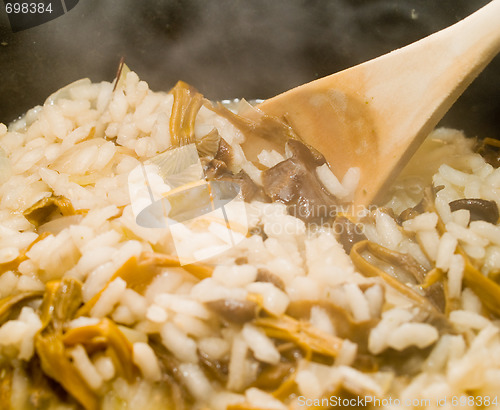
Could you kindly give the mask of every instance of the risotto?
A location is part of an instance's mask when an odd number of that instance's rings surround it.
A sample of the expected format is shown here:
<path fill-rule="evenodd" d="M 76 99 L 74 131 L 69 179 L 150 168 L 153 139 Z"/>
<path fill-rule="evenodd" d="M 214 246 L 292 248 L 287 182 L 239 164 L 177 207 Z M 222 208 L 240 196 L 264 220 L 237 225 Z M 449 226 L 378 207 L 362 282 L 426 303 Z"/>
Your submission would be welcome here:
<path fill-rule="evenodd" d="M 498 141 L 468 139 L 458 130 L 438 129 L 431 134 L 395 182 L 382 205 L 358 209 L 349 204 L 361 171 L 352 167 L 341 180 L 333 175 L 321 154 L 304 144 L 286 123 L 266 115 L 243 100 L 228 104 L 213 104 L 182 81 L 169 92 L 154 92 L 125 66 L 113 83 L 80 80 L 63 88 L 8 126 L 0 125 L 0 407 L 8 409 L 115 409 L 119 408 L 244 410 L 349 407 L 446 409 L 459 406 L 499 408 L 500 378 L 500 235 L 498 208 L 500 204 L 500 149 Z M 264 139 L 271 143 L 264 148 L 255 143 Z M 258 152 L 250 161 L 250 147 Z"/>

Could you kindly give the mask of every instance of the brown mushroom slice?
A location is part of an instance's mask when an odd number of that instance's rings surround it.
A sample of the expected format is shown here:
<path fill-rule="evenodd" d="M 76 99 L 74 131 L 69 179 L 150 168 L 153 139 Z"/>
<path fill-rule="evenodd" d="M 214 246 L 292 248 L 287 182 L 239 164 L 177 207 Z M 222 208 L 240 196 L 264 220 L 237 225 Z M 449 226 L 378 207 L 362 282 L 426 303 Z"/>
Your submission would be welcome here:
<path fill-rule="evenodd" d="M 209 357 L 205 352 L 198 350 L 198 358 L 201 366 L 208 375 L 209 375 L 211 380 L 216 380 L 220 383 L 225 385 L 227 383 L 228 375 L 228 360 L 217 360 Z"/>
<path fill-rule="evenodd" d="M 465 265 L 463 281 L 465 285 L 471 288 L 479 297 L 482 301 L 484 306 L 494 314 L 500 316 L 500 285 L 495 282 L 484 275 L 477 269 L 472 264 L 468 256 L 463 250 L 460 244 L 456 246 L 459 252 L 465 260 Z M 423 207 L 425 211 L 434 212 L 438 215 L 438 220 L 437 229 L 441 234 L 445 232 L 445 226 L 435 209 L 434 202 L 435 193 L 444 187 L 438 186 L 436 187 L 426 188 L 424 192 Z"/>
<path fill-rule="evenodd" d="M 41 199 L 29 208 L 24 211 L 23 214 L 28 221 L 37 227 L 49 221 L 55 212 L 59 213 L 63 216 L 75 215 L 75 211 L 69 199 L 63 196 L 52 196 Z"/>
<path fill-rule="evenodd" d="M 316 167 L 324 163 L 324 159 L 316 155 L 304 144 L 297 140 L 288 140 L 287 149 L 290 154 L 289 158 L 262 172 L 262 177 L 264 192 L 274 201 L 285 203 L 290 214 L 309 223 L 325 223 L 336 215 L 337 201 L 335 197 L 328 192 L 318 179 L 316 173 Z"/>
<path fill-rule="evenodd" d="M 200 139 L 195 141 L 196 146 L 198 153 L 200 157 L 211 156 L 211 157 L 215 156 L 218 152 L 220 148 L 221 139 L 217 130 L 218 129 L 214 129 Z"/>
<path fill-rule="evenodd" d="M 303 351 L 292 342 L 285 342 L 277 345 L 278 350 L 281 354 L 281 358 L 280 362 L 274 365 L 266 363 L 261 363 L 257 377 L 250 387 L 255 387 L 267 391 L 279 400 L 285 402 L 298 392 L 295 380 L 297 370 L 299 362 L 303 357 Z"/>
<path fill-rule="evenodd" d="M 170 119 L 169 128 L 173 147 L 180 147 L 195 142 L 194 131 L 195 120 L 199 110 L 205 101 L 202 95 L 193 87 L 184 82 L 180 81 L 170 91 L 174 98 Z"/>
<path fill-rule="evenodd" d="M 411 208 L 408 208 L 402 211 L 398 217 L 397 216 L 396 220 L 400 226 L 402 223 L 408 220 L 412 219 L 425 211 L 425 204 L 426 200 L 422 199 L 418 204 Z"/>
<path fill-rule="evenodd" d="M 98 395 L 87 384 L 69 358 L 66 348 L 62 342 L 60 334 L 53 332 L 48 332 L 35 338 L 35 349 L 40 361 L 43 372 L 56 381 L 70 394 L 87 410 L 96 410 L 100 408 Z"/>
<path fill-rule="evenodd" d="M 255 281 L 258 282 L 266 282 L 271 283 L 280 290 L 285 291 L 285 282 L 278 276 L 267 269 L 265 268 L 258 268 L 257 273 L 257 275 Z"/>
<path fill-rule="evenodd" d="M 211 301 L 204 303 L 208 308 L 216 313 L 226 321 L 237 324 L 243 324 L 256 318 L 259 307 L 254 301 L 249 300 L 227 299 L 220 299 L 218 300 Z"/>
<path fill-rule="evenodd" d="M 65 322 L 73 319 L 79 307 L 82 303 L 82 284 L 77 279 L 70 277 L 66 277 L 59 281 L 51 281 L 46 283 L 46 287 L 42 304 L 40 308 L 40 317 L 42 324 L 41 334 L 47 327 L 58 331 L 62 331 Z"/>
<path fill-rule="evenodd" d="M 436 186 L 432 185 L 424 188 L 423 197 L 414 207 L 405 209 L 401 214 L 397 216 L 396 221 L 401 225 L 405 221 L 411 219 L 420 214 L 424 212 L 432 212 L 437 213 L 435 207 L 434 202 L 437 192 L 444 188 L 444 185 L 440 185 Z M 445 227 L 440 220 L 438 226 Z"/>
<path fill-rule="evenodd" d="M 236 173 L 231 170 L 230 164 L 231 162 L 230 147 L 226 150 L 225 148 L 221 150 L 221 146 L 227 145 L 222 138 L 220 141 L 219 150 L 216 155 L 215 158 L 209 161 L 205 158 L 202 159 L 203 169 L 205 176 L 208 181 L 226 181 L 233 182 L 239 185 L 240 191 L 244 201 L 250 202 L 254 200 L 259 200 L 265 202 L 269 202 L 269 198 L 265 194 L 262 188 L 254 182 L 244 170 L 240 170 Z"/>
<path fill-rule="evenodd" d="M 229 144 L 222 138 L 220 138 L 219 142 L 218 149 L 215 155 L 215 159 L 224 162 L 229 169 L 232 169 L 233 163 L 233 158 L 234 156 L 233 149 L 230 144 Z"/>
<path fill-rule="evenodd" d="M 423 282 L 405 283 L 376 266 L 367 260 L 363 255 L 367 250 L 376 256 L 385 258 L 390 261 L 394 257 L 393 252 L 375 243 L 366 240 L 356 243 L 353 247 L 350 254 L 352 260 L 357 269 L 366 276 L 371 277 L 380 277 L 390 286 L 414 302 L 425 311 L 429 313 L 432 320 L 437 320 L 446 324 L 446 319 L 441 310 L 437 305 L 435 301 L 429 299 L 420 285 Z M 409 273 L 416 278 L 420 274 L 417 267 L 408 262 Z M 392 263 L 399 263 L 397 257 Z"/>
<path fill-rule="evenodd" d="M 208 180 L 213 179 L 217 181 L 226 181 L 233 182 L 239 185 L 241 191 L 241 195 L 245 202 L 250 202 L 254 200 L 258 200 L 264 202 L 269 202 L 269 198 L 267 198 L 262 188 L 256 184 L 244 170 L 240 170 L 237 174 L 234 174 L 229 172 L 220 174 L 220 175 L 213 178 L 207 177 Z"/>
<path fill-rule="evenodd" d="M 275 365 L 264 364 L 263 368 L 257 377 L 257 379 L 252 383 L 252 387 L 256 387 L 265 390 L 274 390 L 279 388 L 283 383 L 286 380 L 293 375 L 296 369 L 296 364 L 292 362 L 286 361 L 281 361 Z"/>
<path fill-rule="evenodd" d="M 463 209 L 470 211 L 470 221 L 482 220 L 494 224 L 498 223 L 499 216 L 499 212 L 498 207 L 495 201 L 482 199 L 472 198 L 461 199 L 455 200 L 449 203 L 450 209 L 452 212 Z"/>
<path fill-rule="evenodd" d="M 499 140 L 487 137 L 483 139 L 478 151 L 485 160 L 491 165 L 496 168 L 500 167 L 500 142 Z"/>
<path fill-rule="evenodd" d="M 226 163 L 219 159 L 215 158 L 209 161 L 202 157 L 201 161 L 203 165 L 203 168 L 205 176 L 208 180 L 216 179 L 227 174 L 232 175 L 228 168 Z"/>

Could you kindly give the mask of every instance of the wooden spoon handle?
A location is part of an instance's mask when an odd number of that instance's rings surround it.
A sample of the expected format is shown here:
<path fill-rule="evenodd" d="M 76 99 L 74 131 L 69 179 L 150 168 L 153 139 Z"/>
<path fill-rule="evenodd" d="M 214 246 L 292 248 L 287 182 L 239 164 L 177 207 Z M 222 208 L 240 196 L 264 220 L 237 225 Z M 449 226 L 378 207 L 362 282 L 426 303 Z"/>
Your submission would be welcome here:
<path fill-rule="evenodd" d="M 264 102 L 258 107 L 271 115 L 284 116 L 303 139 L 325 155 L 333 172 L 341 179 L 349 167 L 358 166 L 361 170 L 361 180 L 355 196 L 355 204 L 366 205 L 375 200 L 395 175 L 399 172 L 424 139 L 465 89 L 500 50 L 500 0 L 494 0 L 474 14 L 452 26 L 408 46 L 362 64 L 293 89 Z"/>

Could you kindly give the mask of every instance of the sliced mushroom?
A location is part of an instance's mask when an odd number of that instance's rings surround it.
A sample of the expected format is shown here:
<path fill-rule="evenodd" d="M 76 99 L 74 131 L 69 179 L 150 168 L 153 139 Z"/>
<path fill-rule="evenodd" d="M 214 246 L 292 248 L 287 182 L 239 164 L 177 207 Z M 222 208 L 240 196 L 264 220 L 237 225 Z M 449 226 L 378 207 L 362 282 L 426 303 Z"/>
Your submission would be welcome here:
<path fill-rule="evenodd" d="M 485 138 L 481 143 L 477 150 L 489 164 L 496 168 L 500 167 L 500 141 L 496 139 L 490 138 Z"/>
<path fill-rule="evenodd" d="M 222 383 L 222 384 L 226 384 L 228 377 L 228 372 L 229 372 L 227 360 L 218 360 L 210 358 L 205 352 L 198 350 L 198 357 L 201 365 L 205 372 L 210 376 L 212 380 L 216 380 Z"/>
<path fill-rule="evenodd" d="M 169 125 L 170 134 L 173 146 L 178 147 L 195 142 L 194 129 L 196 116 L 201 107 L 206 101 L 200 93 L 193 87 L 181 81 L 180 80 L 170 92 L 174 96 L 174 100 Z"/>
<path fill-rule="evenodd" d="M 390 286 L 414 302 L 424 311 L 429 314 L 430 320 L 440 322 L 446 324 L 445 316 L 443 314 L 446 310 L 446 299 L 444 294 L 444 290 L 440 282 L 424 288 L 424 281 L 427 273 L 425 269 L 420 265 L 409 255 L 402 254 L 398 252 L 390 250 L 378 244 L 365 240 L 355 244 L 350 254 L 352 260 L 357 269 L 364 275 L 370 277 L 380 277 Z M 390 274 L 381 268 L 385 263 L 394 266 L 399 267 L 399 275 Z M 366 251 L 378 260 L 377 265 L 365 258 Z"/>
<path fill-rule="evenodd" d="M 329 193 L 316 176 L 315 168 L 325 162 L 324 158 L 316 155 L 304 144 L 297 140 L 288 140 L 287 147 L 290 157 L 262 173 L 264 191 L 272 200 L 286 204 L 290 214 L 309 223 L 321 223 L 326 222 L 335 216 L 337 202 L 335 197 Z"/>
<path fill-rule="evenodd" d="M 220 141 L 222 140 L 219 135 L 217 129 L 214 129 L 200 139 L 195 141 L 196 146 L 198 153 L 200 157 L 210 156 L 211 157 L 215 155 L 218 151 L 220 147 Z"/>
<path fill-rule="evenodd" d="M 406 208 L 408 209 L 403 210 L 397 218 L 395 218 L 398 224 L 400 225 L 404 222 L 408 220 L 412 219 L 424 211 L 425 203 L 424 205 L 425 199 L 422 199 L 418 204 L 411 208 Z"/>
<path fill-rule="evenodd" d="M 43 292 L 37 291 L 26 291 L 28 292 L 23 292 L 16 295 L 11 295 L 4 298 L 0 300 L 0 325 L 7 321 L 16 312 L 27 302 L 33 299 L 42 297 Z"/>
<path fill-rule="evenodd" d="M 219 160 L 225 163 L 228 167 L 232 167 L 233 157 L 233 150 L 231 146 L 222 138 L 220 138 L 219 142 L 218 149 L 215 155 L 215 159 Z"/>
<path fill-rule="evenodd" d="M 39 334 L 35 340 L 35 346 L 36 352 L 41 362 L 41 367 L 44 373 L 49 377 L 55 380 L 86 409 L 91 410 L 96 410 L 100 408 L 100 399 L 95 391 L 88 385 L 70 359 L 66 348 L 59 334 L 55 332 L 48 332 L 45 334 Z"/>
<path fill-rule="evenodd" d="M 79 345 L 83 345 L 89 353 L 97 350 L 106 349 L 112 358 L 118 373 L 130 381 L 136 377 L 136 373 L 132 358 L 132 345 L 114 322 L 106 318 L 94 325 L 82 326 L 68 330 L 62 338 L 64 345 L 69 347 Z"/>
<path fill-rule="evenodd" d="M 159 335 L 153 335 L 149 337 L 148 342 L 158 359 L 162 373 L 162 385 L 168 392 L 168 405 L 177 410 L 187 410 L 193 408 L 194 401 L 195 401 L 185 384 L 186 382 L 182 375 L 180 367 L 180 362 L 165 348 L 160 339 Z"/>
<path fill-rule="evenodd" d="M 298 320 L 288 315 L 284 314 L 278 317 L 259 317 L 253 323 L 264 331 L 267 336 L 278 340 L 291 342 L 295 344 L 303 350 L 306 358 L 311 358 L 313 354 L 318 355 L 324 358 L 335 358 L 342 347 L 343 339 L 329 334 L 315 328 L 308 322 Z"/>
<path fill-rule="evenodd" d="M 462 199 L 455 200 L 449 203 L 450 209 L 453 212 L 458 210 L 463 209 L 469 210 L 470 214 L 470 221 L 482 220 L 490 223 L 494 224 L 498 223 L 499 213 L 498 207 L 495 201 L 482 199 L 472 198 L 468 198 Z"/>
<path fill-rule="evenodd" d="M 273 284 L 274 286 L 283 291 L 285 290 L 285 284 L 283 280 L 278 276 L 269 271 L 268 269 L 264 268 L 259 268 L 257 272 L 256 282 L 268 282 Z"/>
<path fill-rule="evenodd" d="M 359 351 L 363 354 L 368 352 L 367 342 L 370 330 L 378 323 L 379 319 L 371 319 L 359 322 L 355 321 L 351 313 L 344 308 L 335 304 L 331 301 L 325 300 L 318 301 L 314 300 L 302 300 L 290 302 L 286 313 L 296 319 L 309 321 L 312 307 L 318 307 L 325 311 L 333 324 L 337 336 L 343 339 L 348 339 L 358 344 Z"/>
<path fill-rule="evenodd" d="M 74 215 L 75 211 L 69 199 L 63 196 L 52 196 L 41 199 L 23 213 L 26 219 L 31 223 L 37 227 L 52 219 L 55 213 L 58 213 L 63 216 Z"/>
<path fill-rule="evenodd" d="M 203 164 L 204 172 L 207 180 L 226 181 L 233 182 L 239 185 L 243 199 L 247 202 L 250 202 L 254 200 L 259 200 L 263 202 L 269 202 L 269 198 L 265 194 L 262 188 L 256 184 L 244 170 L 241 170 L 235 174 L 231 172 L 227 164 L 227 163 L 216 157 L 210 161 Z"/>
<path fill-rule="evenodd" d="M 100 399 L 96 393 L 86 382 L 70 359 L 67 348 L 63 341 L 63 332 L 64 323 L 74 318 L 75 311 L 81 302 L 81 284 L 75 279 L 67 277 L 59 281 L 54 281 L 46 283 L 46 290 L 40 310 L 40 316 L 42 323 L 42 327 L 36 335 L 34 341 L 36 354 L 40 360 L 42 371 L 49 377 L 57 381 L 62 387 L 69 394 L 85 408 L 91 410 L 100 408 Z"/>
<path fill-rule="evenodd" d="M 233 182 L 235 182 L 240 185 L 242 197 L 246 202 L 250 202 L 254 200 L 258 200 L 264 202 L 269 202 L 269 198 L 265 194 L 262 188 L 257 185 L 249 176 L 244 170 L 240 170 L 237 174 L 228 179 Z M 228 177 L 222 177 L 218 180 L 223 180 Z"/>
<path fill-rule="evenodd" d="M 208 180 L 215 179 L 219 178 L 226 175 L 232 175 L 227 166 L 225 162 L 216 158 L 209 161 L 203 161 L 202 159 L 203 168 L 205 175 Z"/>
<path fill-rule="evenodd" d="M 295 363 L 287 361 L 280 361 L 277 365 L 272 365 L 266 364 L 262 365 L 262 369 L 259 374 L 252 386 L 266 390 L 274 390 L 279 388 L 283 381 L 292 376 L 296 369 Z"/>
<path fill-rule="evenodd" d="M 242 324 L 252 320 L 257 316 L 258 306 L 255 302 L 248 300 L 226 299 L 217 300 L 206 302 L 207 307 L 218 314 L 224 319 L 231 323 Z"/>

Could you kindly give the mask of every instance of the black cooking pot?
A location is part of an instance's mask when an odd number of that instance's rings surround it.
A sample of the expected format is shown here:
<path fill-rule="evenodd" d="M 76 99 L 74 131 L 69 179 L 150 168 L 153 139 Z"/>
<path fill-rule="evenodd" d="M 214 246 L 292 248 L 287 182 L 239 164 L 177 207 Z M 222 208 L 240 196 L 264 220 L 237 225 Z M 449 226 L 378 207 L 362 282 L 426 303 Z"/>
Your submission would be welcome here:
<path fill-rule="evenodd" d="M 248 99 L 269 97 L 292 87 L 338 71 L 398 48 L 454 23 L 486 4 L 486 0 L 158 0 L 72 0 L 74 7 L 62 16 L 40 25 L 16 32 L 9 23 L 5 10 L 0 10 L 0 121 L 9 122 L 34 105 L 41 104 L 49 94 L 68 83 L 83 77 L 96 81 L 113 80 L 120 57 L 124 56 L 128 65 L 155 90 L 168 90 L 179 78 L 196 87 L 209 99 L 244 97 Z M 497 57 L 458 101 L 441 124 L 463 129 L 471 136 L 500 137 L 500 58 Z"/>

